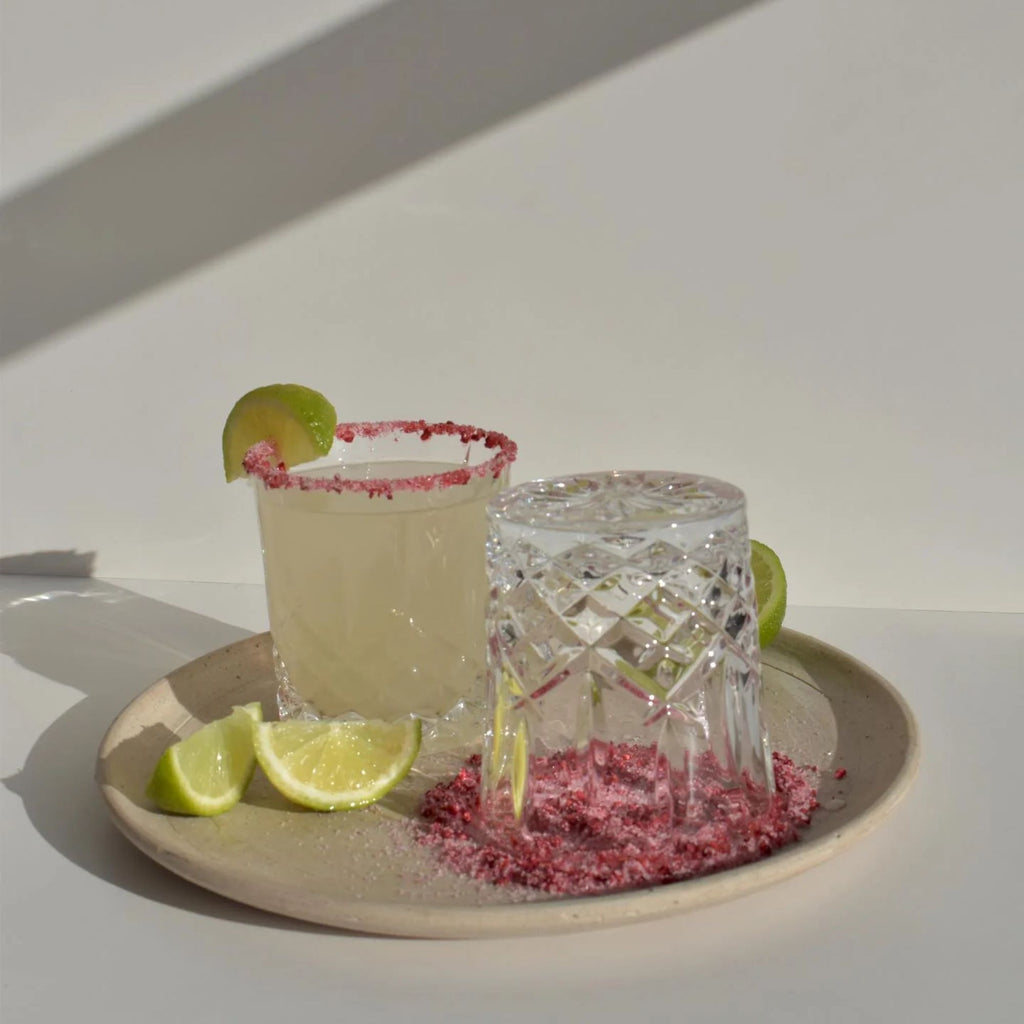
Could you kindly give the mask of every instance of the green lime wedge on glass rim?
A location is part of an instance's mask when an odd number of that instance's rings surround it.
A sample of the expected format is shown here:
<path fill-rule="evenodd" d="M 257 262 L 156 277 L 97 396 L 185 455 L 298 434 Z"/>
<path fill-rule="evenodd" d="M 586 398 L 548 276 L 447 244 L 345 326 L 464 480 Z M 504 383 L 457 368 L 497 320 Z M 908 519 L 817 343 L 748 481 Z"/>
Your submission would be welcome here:
<path fill-rule="evenodd" d="M 331 449 L 337 420 L 334 407 L 324 395 L 310 388 L 296 384 L 273 384 L 250 391 L 237 401 L 228 416 L 223 430 L 222 443 L 225 478 L 229 482 L 244 475 L 243 460 L 246 453 L 254 444 L 265 440 L 274 442 L 281 461 L 288 467 L 310 461 L 328 453 Z"/>
<path fill-rule="evenodd" d="M 754 577 L 758 612 L 759 644 L 762 649 L 768 647 L 777 637 L 782 627 L 787 605 L 787 583 L 785 573 L 778 555 L 766 545 L 751 539 L 751 566 Z"/>
<path fill-rule="evenodd" d="M 233 708 L 231 714 L 206 725 L 187 738 L 173 744 L 164 751 L 147 786 L 146 795 L 163 810 L 184 815 L 213 816 L 229 810 L 239 802 L 254 773 L 255 763 L 252 736 L 253 725 L 262 719 L 261 705 L 257 702 Z"/>
<path fill-rule="evenodd" d="M 394 722 L 376 720 L 316 721 L 292 720 L 260 723 L 255 726 L 253 735 L 255 752 L 259 765 L 275 788 L 294 803 L 315 810 L 325 811 L 357 809 L 378 801 L 407 775 L 419 751 L 421 739 L 421 724 L 419 718 L 407 717 Z"/>

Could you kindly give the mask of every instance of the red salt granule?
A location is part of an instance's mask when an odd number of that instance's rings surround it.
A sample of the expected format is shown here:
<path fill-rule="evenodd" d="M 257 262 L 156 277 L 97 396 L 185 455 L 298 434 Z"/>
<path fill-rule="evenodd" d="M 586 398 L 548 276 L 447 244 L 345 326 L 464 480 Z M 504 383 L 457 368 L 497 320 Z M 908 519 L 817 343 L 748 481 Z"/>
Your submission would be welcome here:
<path fill-rule="evenodd" d="M 464 445 L 481 442 L 486 450 L 499 449 L 491 458 L 477 465 L 460 467 L 446 472 L 395 479 L 350 479 L 337 475 L 330 477 L 312 477 L 289 472 L 279 460 L 272 442 L 261 441 L 248 450 L 243 460 L 243 466 L 249 475 L 259 478 L 268 489 L 295 488 L 305 491 L 364 493 L 369 497 L 392 497 L 395 491 L 427 491 L 465 485 L 475 477 L 499 477 L 503 470 L 516 459 L 517 445 L 504 434 L 454 422 L 428 423 L 424 420 L 394 420 L 390 421 L 337 424 L 334 437 L 343 442 L 351 443 L 358 437 L 372 439 L 387 435 L 418 434 L 424 442 L 437 435 L 458 437 Z"/>
<path fill-rule="evenodd" d="M 672 799 L 653 806 L 636 796 L 638 783 L 650 778 L 657 755 L 650 747 L 609 744 L 598 798 L 588 799 L 587 782 L 591 768 L 585 756 L 570 750 L 531 761 L 532 811 L 525 825 L 482 822 L 480 812 L 480 757 L 470 758 L 454 779 L 427 792 L 420 811 L 425 823 L 417 841 L 436 850 L 444 863 L 456 872 L 498 885 L 520 885 L 562 895 L 585 895 L 675 882 L 750 863 L 795 840 L 817 807 L 816 792 L 810 781 L 815 769 L 800 768 L 782 754 L 772 754 L 777 788 L 773 796 L 748 781 L 745 791 L 731 787 L 717 760 L 709 753 L 701 757 L 690 781 L 670 772 L 668 786 Z"/>
<path fill-rule="evenodd" d="M 846 777 L 848 771 L 844 768 L 838 768 L 834 773 L 834 777 L 836 780 L 840 780 Z"/>

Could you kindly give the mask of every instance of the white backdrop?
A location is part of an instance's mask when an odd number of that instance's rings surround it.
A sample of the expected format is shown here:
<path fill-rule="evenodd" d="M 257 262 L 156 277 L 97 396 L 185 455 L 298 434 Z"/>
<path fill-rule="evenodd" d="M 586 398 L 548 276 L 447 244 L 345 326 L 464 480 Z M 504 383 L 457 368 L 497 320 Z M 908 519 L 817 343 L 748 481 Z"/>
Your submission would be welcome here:
<path fill-rule="evenodd" d="M 297 380 L 328 392 L 344 418 L 447 417 L 507 431 L 522 448 L 513 479 L 608 467 L 698 470 L 727 478 L 747 491 L 752 534 L 777 548 L 789 572 L 792 602 L 803 604 L 1024 611 L 1024 421 L 1020 401 L 1024 371 L 1024 7 L 1009 0 L 767 0 L 702 26 L 673 23 L 672 3 L 637 2 L 632 8 L 666 37 L 627 48 L 606 0 L 592 0 L 595 30 L 562 62 L 559 26 L 585 8 L 581 0 L 515 5 L 468 1 L 224 0 L 134 5 L 111 0 L 38 0 L 5 5 L 3 48 L 3 184 L 0 217 L 9 273 L 3 326 L 0 554 L 5 571 L 60 569 L 111 577 L 256 582 L 262 573 L 249 488 L 222 484 L 218 438 L 227 411 L 242 392 L 269 381 Z M 475 19 L 503 5 L 509 60 Z M 184 201 L 215 178 L 223 192 L 204 206 Z M 338 95 L 325 97 L 316 84 L 342 68 Z M 564 21 L 535 32 L 541 7 Z M 289 145 L 289 124 L 307 141 L 299 152 Z M 435 110 L 421 83 L 446 94 Z M 233 202 L 252 193 L 244 219 Z"/>

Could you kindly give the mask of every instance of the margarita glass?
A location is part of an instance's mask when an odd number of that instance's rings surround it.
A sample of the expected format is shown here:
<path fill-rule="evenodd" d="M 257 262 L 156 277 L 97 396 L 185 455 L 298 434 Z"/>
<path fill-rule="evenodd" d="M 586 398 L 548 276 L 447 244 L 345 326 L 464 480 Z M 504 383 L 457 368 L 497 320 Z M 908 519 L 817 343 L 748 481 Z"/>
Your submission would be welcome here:
<path fill-rule="evenodd" d="M 330 454 L 291 472 L 280 465 L 274 445 L 263 441 L 249 450 L 243 463 L 256 488 L 279 709 L 282 717 L 334 718 L 351 716 L 392 720 L 410 713 L 432 722 L 482 698 L 485 673 L 487 579 L 485 562 L 486 504 L 504 485 L 517 448 L 504 434 L 463 425 L 418 420 L 338 424 Z"/>

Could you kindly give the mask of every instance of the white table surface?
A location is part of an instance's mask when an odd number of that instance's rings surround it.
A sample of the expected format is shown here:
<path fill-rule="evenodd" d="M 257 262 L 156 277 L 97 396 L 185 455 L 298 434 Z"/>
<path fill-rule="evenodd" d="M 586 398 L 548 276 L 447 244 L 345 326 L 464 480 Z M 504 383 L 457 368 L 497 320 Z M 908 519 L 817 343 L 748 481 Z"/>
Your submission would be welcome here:
<path fill-rule="evenodd" d="M 340 1020 L 365 1021 L 735 1021 L 1018 1021 L 1024 1018 L 1020 957 L 1024 944 L 1024 839 L 1019 785 L 1024 704 L 1024 615 L 793 608 L 786 624 L 830 642 L 873 666 L 904 694 L 919 720 L 924 748 L 921 771 L 907 798 L 877 831 L 830 862 L 764 891 L 677 917 L 566 936 L 479 941 L 424 941 L 357 936 L 306 925 L 237 905 L 182 881 L 138 853 L 110 823 L 93 779 L 95 751 L 108 724 L 130 699 L 166 672 L 218 646 L 267 628 L 261 588 L 247 586 L 0 576 L 3 693 L 0 806 L 2 825 L 2 1021 L 7 1024 L 75 1019 L 162 1022 Z"/>

